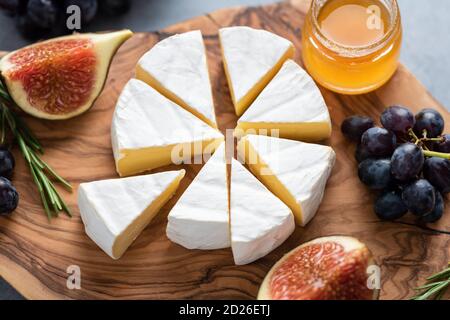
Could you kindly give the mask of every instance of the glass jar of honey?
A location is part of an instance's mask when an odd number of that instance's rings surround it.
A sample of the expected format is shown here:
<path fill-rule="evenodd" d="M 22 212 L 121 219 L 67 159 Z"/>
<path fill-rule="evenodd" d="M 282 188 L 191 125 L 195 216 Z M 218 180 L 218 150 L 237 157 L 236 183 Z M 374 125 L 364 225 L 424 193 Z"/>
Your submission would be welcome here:
<path fill-rule="evenodd" d="M 387 82 L 397 69 L 402 37 L 401 19 L 398 5 L 396 0 L 312 0 L 309 12 L 305 19 L 305 23 L 302 33 L 302 53 L 305 66 L 313 78 L 323 86 L 335 92 L 346 94 L 362 94 L 375 90 Z"/>

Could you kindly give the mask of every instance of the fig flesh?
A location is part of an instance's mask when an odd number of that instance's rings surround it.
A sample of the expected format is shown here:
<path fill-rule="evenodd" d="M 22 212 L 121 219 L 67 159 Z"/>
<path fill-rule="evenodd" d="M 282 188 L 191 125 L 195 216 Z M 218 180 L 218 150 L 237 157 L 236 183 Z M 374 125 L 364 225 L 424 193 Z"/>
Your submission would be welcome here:
<path fill-rule="evenodd" d="M 369 285 L 369 267 L 374 265 L 371 253 L 367 247 L 355 238 L 339 236 L 320 238 L 304 244 L 295 249 L 283 257 L 271 270 L 267 275 L 262 284 L 258 296 L 258 300 L 372 300 L 378 298 L 379 290 Z"/>

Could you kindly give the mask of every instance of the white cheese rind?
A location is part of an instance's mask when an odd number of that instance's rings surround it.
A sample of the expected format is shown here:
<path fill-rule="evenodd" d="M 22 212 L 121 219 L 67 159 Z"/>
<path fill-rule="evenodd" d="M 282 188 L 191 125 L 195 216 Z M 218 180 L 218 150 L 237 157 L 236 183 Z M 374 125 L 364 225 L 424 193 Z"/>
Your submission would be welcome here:
<path fill-rule="evenodd" d="M 228 72 L 232 86 L 231 90 L 233 91 L 236 102 L 240 101 L 281 59 L 293 44 L 288 40 L 270 32 L 242 26 L 230 27 L 220 29 L 219 33 L 223 54 L 226 61 Z"/>
<path fill-rule="evenodd" d="M 247 110 L 238 122 L 263 123 L 327 123 L 331 128 L 331 120 L 327 106 L 321 93 L 314 81 L 299 65 L 292 60 L 287 60 L 277 74 L 261 93 L 254 102 Z"/>
<path fill-rule="evenodd" d="M 233 159 L 232 164 L 230 198 L 230 216 L 231 226 L 232 248 L 235 263 L 238 265 L 243 265 L 251 263 L 268 254 L 284 242 L 293 232 L 295 228 L 295 223 L 293 215 L 290 209 L 274 195 L 261 183 L 239 162 Z"/>
<path fill-rule="evenodd" d="M 190 113 L 174 103 L 140 80 L 131 79 L 124 88 L 117 103 L 112 122 L 111 133 L 112 144 L 114 156 L 117 165 L 122 156 L 121 150 L 128 150 L 157 147 L 162 147 L 177 144 L 197 142 L 216 139 L 223 139 L 223 135 L 218 131 L 208 125 Z"/>
<path fill-rule="evenodd" d="M 185 170 L 180 170 L 127 178 L 106 180 L 80 184 L 78 191 L 78 204 L 82 220 L 85 226 L 85 230 L 88 236 L 106 253 L 114 259 L 119 259 L 113 255 L 113 248 L 116 240 L 127 228 L 134 221 L 179 177 L 185 174 Z"/>
<path fill-rule="evenodd" d="M 302 215 L 302 226 L 305 226 L 315 215 L 322 201 L 324 194 L 326 185 L 335 163 L 336 155 L 331 147 L 315 144 L 304 143 L 296 141 L 265 136 L 253 135 L 249 135 L 245 137 L 258 154 L 262 162 L 266 164 L 278 179 L 296 200 L 301 207 Z"/>
<path fill-rule="evenodd" d="M 188 32 L 174 35 L 159 42 L 139 60 L 138 64 L 144 71 L 148 73 L 164 87 L 197 112 L 202 115 L 212 123 L 216 124 L 215 113 L 205 48 L 201 32 L 198 30 Z"/>
<path fill-rule="evenodd" d="M 167 235 L 170 240 L 183 246 L 190 249 L 212 250 L 226 248 L 230 247 L 229 215 L 228 208 L 228 199 L 227 166 L 225 152 L 225 143 L 222 143 L 217 149 L 214 154 L 204 166 L 178 201 L 168 216 Z"/>

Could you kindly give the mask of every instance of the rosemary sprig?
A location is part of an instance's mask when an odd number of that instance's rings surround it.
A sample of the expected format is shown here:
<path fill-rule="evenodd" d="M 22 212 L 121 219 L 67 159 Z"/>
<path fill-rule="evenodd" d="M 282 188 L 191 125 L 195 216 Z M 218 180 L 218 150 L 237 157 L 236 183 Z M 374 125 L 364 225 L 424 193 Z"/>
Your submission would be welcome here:
<path fill-rule="evenodd" d="M 427 283 L 423 286 L 414 289 L 420 293 L 415 296 L 410 300 L 431 300 L 429 299 L 437 300 L 441 300 L 444 296 L 447 290 L 450 286 L 450 262 L 448 268 L 434 275 L 427 278 Z"/>
<path fill-rule="evenodd" d="M 60 176 L 44 161 L 40 157 L 44 152 L 42 146 L 26 124 L 14 113 L 13 108 L 15 105 L 0 80 L 0 123 L 1 127 L 0 138 L 0 144 L 4 144 L 7 136 L 7 129 L 11 132 L 17 143 L 21 152 L 29 166 L 32 177 L 38 189 L 43 206 L 49 220 L 53 217 L 57 217 L 61 211 L 70 217 L 72 216 L 70 210 L 56 189 L 51 179 L 52 178 L 70 192 L 72 191 L 72 186 L 64 179 Z"/>

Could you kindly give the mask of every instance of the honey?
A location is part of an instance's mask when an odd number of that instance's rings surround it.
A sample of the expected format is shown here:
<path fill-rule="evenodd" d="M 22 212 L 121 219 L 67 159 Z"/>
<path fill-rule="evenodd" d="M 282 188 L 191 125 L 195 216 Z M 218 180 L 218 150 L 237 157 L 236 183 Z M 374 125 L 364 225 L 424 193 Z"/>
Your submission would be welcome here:
<path fill-rule="evenodd" d="M 302 49 L 304 64 L 308 71 L 315 80 L 325 87 L 336 92 L 346 94 L 361 94 L 375 90 L 387 82 L 392 76 L 397 68 L 401 45 L 402 33 L 399 10 L 395 0 L 313 0 L 303 28 Z"/>
<path fill-rule="evenodd" d="M 380 6 L 380 16 L 374 15 L 373 27 L 368 27 L 368 10 L 374 1 L 367 0 L 363 1 L 347 0 L 336 0 L 331 1 L 324 5 L 319 14 L 318 21 L 320 29 L 325 37 L 343 46 L 365 46 L 370 45 L 382 39 L 386 32 L 389 25 L 389 16 L 385 6 Z"/>

